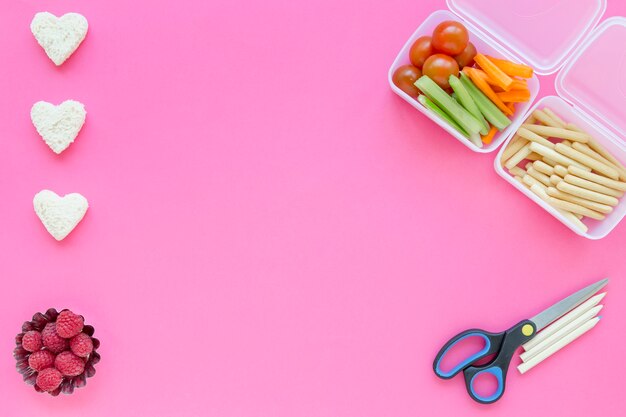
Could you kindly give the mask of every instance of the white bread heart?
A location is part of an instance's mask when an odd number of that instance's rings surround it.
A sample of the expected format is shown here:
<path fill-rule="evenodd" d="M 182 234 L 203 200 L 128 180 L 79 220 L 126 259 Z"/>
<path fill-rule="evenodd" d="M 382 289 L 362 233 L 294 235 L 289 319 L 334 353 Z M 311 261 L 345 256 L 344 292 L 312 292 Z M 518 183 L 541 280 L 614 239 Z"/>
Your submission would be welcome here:
<path fill-rule="evenodd" d="M 35 212 L 40 219 L 47 230 L 56 240 L 61 241 L 74 229 L 83 218 L 88 208 L 88 202 L 86 198 L 77 193 L 68 194 L 62 197 L 51 191 L 47 190 L 42 190 L 34 196 L 33 203 Z"/>
<path fill-rule="evenodd" d="M 31 119 L 34 126 L 45 142 L 57 155 L 63 152 L 75 139 L 79 133 L 85 121 L 86 116 L 86 112 L 83 104 L 77 101 L 72 100 L 68 100 L 56 106 L 50 103 L 44 101 L 40 101 L 34 104 L 31 109 Z"/>
<path fill-rule="evenodd" d="M 34 17 L 31 23 L 31 31 L 38 42 L 52 61 L 58 66 L 62 64 L 74 53 L 86 36 L 88 28 L 88 23 L 85 17 L 77 13 L 68 13 L 60 17 L 58 17 L 48 12 L 39 12 Z"/>

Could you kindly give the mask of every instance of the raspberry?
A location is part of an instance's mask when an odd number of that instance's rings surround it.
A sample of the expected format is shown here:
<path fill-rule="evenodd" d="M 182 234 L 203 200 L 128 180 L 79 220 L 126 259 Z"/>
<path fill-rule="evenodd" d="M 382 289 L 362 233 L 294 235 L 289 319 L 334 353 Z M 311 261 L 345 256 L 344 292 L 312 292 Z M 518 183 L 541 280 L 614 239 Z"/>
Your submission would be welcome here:
<path fill-rule="evenodd" d="M 71 350 L 76 356 L 83 357 L 87 357 L 93 350 L 93 342 L 91 338 L 87 334 L 83 333 L 79 333 L 70 340 L 70 346 Z"/>
<path fill-rule="evenodd" d="M 58 388 L 62 381 L 63 377 L 59 371 L 54 368 L 48 368 L 41 371 L 38 375 L 36 379 L 36 384 L 41 390 L 49 392 L 53 391 Z"/>
<path fill-rule="evenodd" d="M 68 345 L 68 341 L 59 336 L 56 331 L 56 323 L 48 323 L 44 328 L 42 332 L 42 337 L 43 345 L 47 348 L 54 353 L 58 353 L 63 351 L 67 349 Z"/>
<path fill-rule="evenodd" d="M 55 355 L 48 350 L 42 350 L 33 353 L 29 356 L 28 360 L 28 364 L 30 368 L 36 371 L 40 371 L 53 366 L 55 361 Z"/>
<path fill-rule="evenodd" d="M 55 368 L 59 371 L 65 376 L 71 376 L 69 377 L 77 376 L 83 373 L 85 367 L 85 363 L 82 358 L 79 357 L 69 351 L 65 351 L 57 355 L 57 356 L 54 362 Z"/>
<path fill-rule="evenodd" d="M 84 325 L 84 321 L 83 317 L 75 314 L 69 310 L 64 310 L 59 313 L 56 322 L 56 331 L 59 336 L 63 338 L 71 338 L 76 335 L 82 331 Z"/>
<path fill-rule="evenodd" d="M 25 333 L 22 339 L 22 347 L 26 350 L 30 352 L 34 352 L 39 351 L 42 347 L 42 338 L 41 334 L 37 331 L 32 330 Z"/>

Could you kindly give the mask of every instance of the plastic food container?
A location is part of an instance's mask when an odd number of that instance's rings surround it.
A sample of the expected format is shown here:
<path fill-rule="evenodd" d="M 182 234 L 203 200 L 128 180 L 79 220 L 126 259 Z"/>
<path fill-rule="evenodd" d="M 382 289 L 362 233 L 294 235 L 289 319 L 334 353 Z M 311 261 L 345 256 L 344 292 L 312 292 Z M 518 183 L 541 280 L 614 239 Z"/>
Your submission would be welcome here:
<path fill-rule="evenodd" d="M 516 61 L 520 60 L 489 41 L 471 24 L 449 11 L 440 10 L 433 13 L 422 23 L 405 44 L 390 68 L 388 76 L 389 83 L 393 91 L 414 107 L 441 127 L 467 147 L 476 152 L 487 153 L 496 150 L 508 136 L 511 132 L 515 132 L 523 121 L 521 117 L 529 108 L 539 92 L 539 80 L 535 75 L 527 81 L 531 96 L 530 101 L 523 103 L 518 103 L 512 122 L 507 128 L 495 135 L 491 143 L 480 148 L 473 144 L 464 136 L 440 118 L 428 110 L 421 104 L 396 86 L 392 80 L 393 74 L 398 67 L 409 63 L 409 50 L 416 39 L 425 35 L 430 35 L 439 23 L 449 20 L 461 21 L 466 27 L 470 35 L 470 40 L 480 53 Z"/>
<path fill-rule="evenodd" d="M 530 109 L 529 114 L 536 108 L 549 107 L 567 122 L 573 123 L 591 135 L 624 165 L 626 162 L 626 18 L 610 18 L 600 25 L 569 60 L 556 79 L 556 89 L 559 96 L 548 96 L 541 99 Z M 501 176 L 575 232 L 590 239 L 602 239 L 626 216 L 626 196 L 621 199 L 619 204 L 603 221 L 584 220 L 589 229 L 585 234 L 574 227 L 565 217 L 518 182 L 501 166 L 500 157 L 514 135 L 510 135 L 496 158 L 495 169 Z"/>
<path fill-rule="evenodd" d="M 612 17 L 596 27 L 606 8 L 606 0 L 468 0 L 447 0 L 449 10 L 439 10 L 430 15 L 409 39 L 400 52 L 389 70 L 388 79 L 393 91 L 468 147 L 476 152 L 492 152 L 505 142 L 495 161 L 496 172 L 576 233 L 591 239 L 599 239 L 607 235 L 626 215 L 626 197 L 622 198 L 619 205 L 602 221 L 584 220 L 589 229 L 586 233 L 579 232 L 557 211 L 515 180 L 500 164 L 501 155 L 519 127 L 536 108 L 549 107 L 566 121 L 577 125 L 589 133 L 621 162 L 626 165 L 626 47 L 626 18 Z M 495 136 L 491 144 L 478 148 L 449 126 L 395 86 L 391 79 L 396 68 L 409 62 L 408 52 L 412 44 L 418 37 L 430 34 L 436 25 L 445 20 L 461 21 L 470 32 L 470 38 L 479 52 L 524 63 L 533 67 L 536 73 L 542 75 L 552 74 L 563 68 L 555 80 L 558 96 L 544 97 L 532 106 L 540 88 L 538 79 L 534 77 L 528 80 L 531 97 L 530 101 L 517 106 L 511 125 Z"/>

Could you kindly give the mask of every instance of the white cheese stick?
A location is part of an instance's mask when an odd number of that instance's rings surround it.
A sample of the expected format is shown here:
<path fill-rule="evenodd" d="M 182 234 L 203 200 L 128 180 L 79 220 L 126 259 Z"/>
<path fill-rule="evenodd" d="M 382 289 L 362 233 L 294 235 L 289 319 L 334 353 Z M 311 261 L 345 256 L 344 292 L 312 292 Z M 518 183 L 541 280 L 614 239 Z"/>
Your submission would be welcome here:
<path fill-rule="evenodd" d="M 533 162 L 533 166 L 537 171 L 549 176 L 550 176 L 554 174 L 554 168 L 551 166 L 540 160 L 538 160 Z"/>
<path fill-rule="evenodd" d="M 623 164 L 619 161 L 593 138 L 588 143 L 589 147 L 613 163 L 618 169 L 620 173 L 620 178 L 622 181 L 626 181 L 626 169 Z"/>
<path fill-rule="evenodd" d="M 565 326 L 572 321 L 588 311 L 600 303 L 607 293 L 603 292 L 590 298 L 545 328 L 537 334 L 538 335 L 523 345 L 522 346 L 525 351 L 529 351 L 537 345 Z"/>
<path fill-rule="evenodd" d="M 610 166 L 618 170 L 618 172 L 623 170 L 625 172 L 624 168 L 616 165 L 592 149 L 586 144 L 582 143 L 573 143 L 572 146 L 575 149 L 606 165 Z"/>
<path fill-rule="evenodd" d="M 566 129 L 578 132 L 585 133 L 584 131 L 575 125 L 571 123 L 567 123 L 565 127 Z"/>
<path fill-rule="evenodd" d="M 529 175 L 536 179 L 545 185 L 546 187 L 551 185 L 550 181 L 550 177 L 534 169 L 534 167 L 529 163 L 530 166 L 526 166 L 528 175 Z"/>
<path fill-rule="evenodd" d="M 611 206 L 588 200 L 561 191 L 557 188 L 553 187 L 549 187 L 546 191 L 549 196 L 573 203 L 601 213 L 606 214 L 613 212 L 613 207 Z"/>
<path fill-rule="evenodd" d="M 554 149 L 555 145 L 554 143 L 530 130 L 531 125 L 524 125 L 516 132 L 519 136 L 530 141 L 539 143 L 549 148 Z M 545 126 L 537 126 L 540 127 L 547 127 Z"/>
<path fill-rule="evenodd" d="M 526 173 L 527 172 L 523 169 L 517 166 L 513 167 L 514 168 L 509 169 L 509 173 L 514 176 L 516 176 L 523 177 Z"/>
<path fill-rule="evenodd" d="M 526 129 L 531 132 L 544 137 L 550 137 L 564 139 L 582 143 L 586 143 L 590 140 L 591 136 L 585 133 L 577 132 L 561 128 L 548 126 L 534 125 L 523 124 L 522 128 Z M 518 131 L 519 135 L 526 138 L 527 137 L 523 135 Z"/>
<path fill-rule="evenodd" d="M 571 166 L 567 168 L 568 172 L 578 177 L 589 180 L 616 190 L 622 191 L 626 191 L 626 182 L 617 181 L 577 168 L 579 167 Z"/>
<path fill-rule="evenodd" d="M 580 187 L 576 186 L 564 181 L 558 183 L 556 187 L 561 191 L 578 197 L 614 207 L 619 204 L 619 200 L 616 198 Z"/>
<path fill-rule="evenodd" d="M 558 212 L 568 219 L 571 223 L 583 233 L 585 233 L 588 231 L 588 227 L 574 214 L 568 211 L 555 208 Z M 533 184 L 530 188 L 533 193 L 534 193 L 543 200 L 549 203 L 549 196 L 546 192 L 545 186 L 543 189 L 540 184 Z"/>
<path fill-rule="evenodd" d="M 598 161 L 568 146 L 558 143 L 555 147 L 556 151 L 561 154 L 576 161 L 581 164 L 588 167 L 601 174 L 614 180 L 619 180 L 619 174 L 617 170 Z"/>
<path fill-rule="evenodd" d="M 571 184 L 593 191 L 609 196 L 617 198 L 621 198 L 624 194 L 623 192 L 609 188 L 591 181 L 586 180 L 575 176 L 568 173 L 564 178 L 565 181 Z"/>
<path fill-rule="evenodd" d="M 526 140 L 516 135 L 509 143 L 505 149 L 502 155 L 501 159 L 501 163 L 504 165 L 506 161 L 507 161 L 522 148 L 527 144 Z"/>
<path fill-rule="evenodd" d="M 518 371 L 523 374 L 537 365 L 590 330 L 598 323 L 600 319 L 599 317 L 592 318 L 594 319 L 589 320 L 561 339 L 528 361 L 523 363 L 518 366 Z"/>
<path fill-rule="evenodd" d="M 534 185 L 536 185 L 545 190 L 546 186 L 544 185 L 539 181 L 533 177 L 527 174 L 522 177 L 522 182 L 530 188 Z"/>
<path fill-rule="evenodd" d="M 580 205 L 563 200 L 552 197 L 549 198 L 549 203 L 554 206 L 558 208 L 582 215 L 597 220 L 605 220 L 605 215 Z"/>
<path fill-rule="evenodd" d="M 532 114 L 533 117 L 538 121 L 542 123 L 547 126 L 556 127 L 566 127 L 557 121 L 553 119 L 546 113 L 542 110 L 536 109 Z"/>
<path fill-rule="evenodd" d="M 548 107 L 544 107 L 543 111 L 559 125 L 559 127 L 565 127 L 566 125 L 565 121 L 562 119 Z"/>
<path fill-rule="evenodd" d="M 554 168 L 555 174 L 561 177 L 565 177 L 568 173 L 568 168 L 558 164 L 554 166 Z M 582 170 L 585 172 L 588 172 L 586 171 Z"/>
<path fill-rule="evenodd" d="M 510 169 L 517 165 L 522 161 L 531 153 L 530 144 L 526 143 L 528 144 L 525 145 L 517 152 L 505 163 L 505 168 Z"/>
<path fill-rule="evenodd" d="M 520 354 L 520 358 L 523 362 L 527 362 L 541 352 L 583 324 L 597 315 L 603 307 L 603 305 L 599 305 L 594 307 L 580 316 L 576 318 L 543 341 L 539 343 L 532 349 Z"/>
<path fill-rule="evenodd" d="M 585 170 L 591 171 L 591 169 L 584 165 L 572 159 L 561 153 L 535 142 L 531 142 L 529 146 L 530 146 L 530 152 L 535 152 L 540 154 L 543 156 L 555 161 L 560 164 L 567 166 L 573 165 Z M 563 147 L 568 148 L 567 145 Z"/>
<path fill-rule="evenodd" d="M 557 165 L 557 162 L 548 158 L 544 156 L 542 159 L 542 161 L 549 165 L 553 167 Z"/>
<path fill-rule="evenodd" d="M 550 182 L 552 186 L 556 186 L 559 182 L 563 181 L 563 178 L 555 174 L 554 174 L 550 176 Z"/>
<path fill-rule="evenodd" d="M 619 171 L 620 175 L 620 180 L 626 181 L 626 167 L 611 154 L 603 147 L 592 137 L 587 145 L 591 148 L 592 151 L 609 161 L 612 162 L 614 167 Z M 573 130 L 579 132 L 586 133 L 575 125 L 570 123 L 566 125 L 566 129 Z M 605 162 L 599 159 L 601 162 Z M 595 157 L 591 155 L 589 156 Z"/>

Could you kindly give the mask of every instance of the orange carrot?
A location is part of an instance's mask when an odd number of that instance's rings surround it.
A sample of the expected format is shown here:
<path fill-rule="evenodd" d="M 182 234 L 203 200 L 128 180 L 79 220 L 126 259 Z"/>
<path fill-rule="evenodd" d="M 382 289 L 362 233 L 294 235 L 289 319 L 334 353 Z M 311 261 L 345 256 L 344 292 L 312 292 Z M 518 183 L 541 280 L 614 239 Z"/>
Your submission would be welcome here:
<path fill-rule="evenodd" d="M 475 63 L 480 66 L 485 73 L 499 86 L 506 91 L 510 90 L 513 79 L 505 73 L 485 56 L 481 54 L 477 54 L 474 59 Z"/>
<path fill-rule="evenodd" d="M 487 58 L 495 65 L 500 69 L 506 74 L 510 76 L 518 76 L 524 78 L 531 78 L 533 75 L 533 69 L 526 65 L 514 63 L 510 61 L 495 58 L 488 56 Z"/>
<path fill-rule="evenodd" d="M 482 78 L 497 92 L 505 91 L 505 90 L 498 86 L 495 81 L 490 78 L 483 70 L 476 68 L 471 69 L 479 76 Z M 466 75 L 468 75 L 467 72 Z"/>
<path fill-rule="evenodd" d="M 480 77 L 473 68 L 465 67 L 463 70 L 470 78 L 473 83 L 506 115 L 510 116 L 514 113 L 508 108 L 496 94 L 493 90 L 487 83 L 487 82 Z"/>
<path fill-rule="evenodd" d="M 492 125 L 487 135 L 481 136 L 482 142 L 485 144 L 490 144 L 492 141 L 495 135 L 498 131 L 498 129 L 493 126 Z"/>
<path fill-rule="evenodd" d="M 528 89 L 527 83 L 523 80 L 517 79 L 513 79 L 513 82 L 510 89 L 513 90 L 524 90 Z"/>
<path fill-rule="evenodd" d="M 514 114 L 515 110 L 515 103 L 511 102 L 507 103 L 506 104 L 507 106 Z"/>
<path fill-rule="evenodd" d="M 530 90 L 511 90 L 507 92 L 495 93 L 503 102 L 508 103 L 515 102 L 513 103 L 520 102 L 525 102 L 530 100 Z"/>

